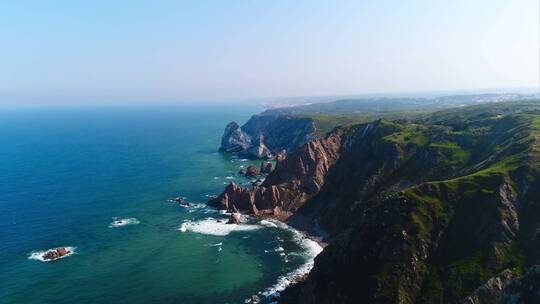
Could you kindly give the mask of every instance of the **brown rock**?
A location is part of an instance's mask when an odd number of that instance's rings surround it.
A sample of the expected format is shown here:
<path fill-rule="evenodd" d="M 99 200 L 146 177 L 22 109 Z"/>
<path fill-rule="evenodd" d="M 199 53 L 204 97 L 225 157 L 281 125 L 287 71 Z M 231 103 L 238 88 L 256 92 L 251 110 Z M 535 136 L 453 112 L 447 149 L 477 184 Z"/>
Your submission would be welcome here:
<path fill-rule="evenodd" d="M 259 176 L 261 172 L 260 171 L 256 166 L 250 165 L 246 170 L 246 171 L 245 175 L 251 177 L 255 177 Z"/>
<path fill-rule="evenodd" d="M 64 247 L 60 247 L 56 249 L 56 251 L 60 257 L 66 255 L 70 253 L 69 250 L 68 250 Z"/>
<path fill-rule="evenodd" d="M 261 211 L 266 214 L 272 214 L 277 210 L 286 212 L 295 210 L 306 200 L 317 193 L 323 186 L 327 172 L 339 156 L 339 150 L 342 138 L 342 134 L 338 132 L 326 139 L 312 140 L 287 157 L 281 154 L 273 171 L 271 163 L 264 163 L 260 166 L 266 170 L 271 170 L 263 185 L 256 185 L 251 189 L 242 188 L 234 183 L 229 184 L 221 195 L 209 201 L 209 204 L 220 209 L 232 210 L 234 204 L 240 211 L 257 214 Z M 257 177 L 260 173 L 260 169 L 254 166 L 249 166 L 246 171 L 246 176 Z"/>
<path fill-rule="evenodd" d="M 59 256 L 59 255 L 55 250 L 51 250 L 51 251 L 46 252 L 43 256 L 44 259 L 49 260 L 57 259 Z"/>

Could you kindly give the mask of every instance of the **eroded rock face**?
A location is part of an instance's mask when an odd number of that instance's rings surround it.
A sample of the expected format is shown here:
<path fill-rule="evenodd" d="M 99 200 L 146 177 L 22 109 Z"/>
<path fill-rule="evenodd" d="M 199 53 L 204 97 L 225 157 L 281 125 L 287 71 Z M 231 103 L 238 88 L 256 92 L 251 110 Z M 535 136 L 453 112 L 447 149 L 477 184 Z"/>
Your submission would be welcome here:
<path fill-rule="evenodd" d="M 504 289 L 500 298 L 500 303 L 503 304 L 526 303 L 540 303 L 540 265 L 535 265 L 527 270 L 525 274 L 519 278 L 515 279 Z"/>
<path fill-rule="evenodd" d="M 508 287 L 508 286 L 517 276 L 515 273 L 509 270 L 506 270 L 498 275 L 490 279 L 484 284 L 478 288 L 475 292 L 463 300 L 461 304 L 483 304 L 500 303 L 501 298 L 503 290 Z"/>
<path fill-rule="evenodd" d="M 225 128 L 221 143 L 220 151 L 227 152 L 238 152 L 247 151 L 251 146 L 251 141 L 250 137 L 241 130 L 239 125 L 235 122 L 230 122 Z"/>
<path fill-rule="evenodd" d="M 490 279 L 460 303 L 464 304 L 489 304 L 496 303 L 500 304 L 533 303 L 540 303 L 540 264 L 529 268 L 521 277 L 511 270 L 506 270 L 494 277 Z"/>
<path fill-rule="evenodd" d="M 284 150 L 291 152 L 315 137 L 315 122 L 310 118 L 293 118 L 284 116 L 264 115 L 254 115 L 248 122 L 241 127 L 235 122 L 231 122 L 226 126 L 221 143 L 220 151 L 227 152 L 237 153 L 244 157 L 260 159 L 273 158 L 280 152 Z"/>
<path fill-rule="evenodd" d="M 339 155 L 342 133 L 338 132 L 325 139 L 314 140 L 303 146 L 287 157 L 281 155 L 278 159 L 275 170 L 271 170 L 271 163 L 264 164 L 263 168 L 266 172 L 271 171 L 262 185 L 249 189 L 243 188 L 232 182 L 221 195 L 209 201 L 209 204 L 218 208 L 231 210 L 233 205 L 241 211 L 255 214 L 264 213 L 273 214 L 294 211 L 309 197 L 317 193 L 323 185 L 327 171 Z M 246 175 L 254 174 L 255 177 L 260 174 L 259 169 L 251 165 L 246 171 Z"/>

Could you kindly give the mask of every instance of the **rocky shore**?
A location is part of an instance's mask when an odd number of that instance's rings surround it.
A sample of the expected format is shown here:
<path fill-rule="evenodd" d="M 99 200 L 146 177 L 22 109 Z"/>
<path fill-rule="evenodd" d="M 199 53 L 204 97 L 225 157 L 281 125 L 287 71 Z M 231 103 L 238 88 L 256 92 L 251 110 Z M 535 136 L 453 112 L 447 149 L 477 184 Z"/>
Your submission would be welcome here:
<path fill-rule="evenodd" d="M 330 244 L 316 259 L 313 270 L 293 287 L 288 287 L 279 299 L 280 303 L 356 303 L 360 301 L 392 303 L 419 303 L 444 302 L 488 303 L 493 290 L 504 290 L 495 302 L 504 303 L 503 299 L 519 297 L 539 298 L 540 285 L 535 287 L 535 264 L 539 264 L 538 239 L 534 232 L 540 224 L 537 207 L 540 185 L 537 158 L 531 158 L 538 142 L 530 141 L 514 145 L 510 142 L 515 138 L 524 138 L 536 132 L 529 121 L 518 116 L 495 120 L 484 114 L 481 119 L 462 127 L 460 141 L 449 144 L 455 137 L 451 131 L 456 127 L 455 116 L 433 116 L 437 123 L 380 120 L 337 129 L 325 138 L 313 139 L 289 153 L 280 155 L 273 170 L 260 185 L 244 188 L 231 182 L 220 195 L 210 200 L 209 205 L 225 210 L 236 209 L 252 216 L 277 218 Z M 500 168 L 494 165 L 512 154 L 512 162 L 520 161 L 522 166 Z M 533 293 L 517 288 L 531 281 Z M 475 130 L 479 126 L 491 131 L 478 136 Z M 511 132 L 503 136 L 496 132 L 500 127 Z M 510 296 L 509 286 L 514 286 L 515 294 Z M 477 151 L 478 147 L 487 147 L 488 151 Z M 525 274 L 518 270 L 525 266 Z"/>

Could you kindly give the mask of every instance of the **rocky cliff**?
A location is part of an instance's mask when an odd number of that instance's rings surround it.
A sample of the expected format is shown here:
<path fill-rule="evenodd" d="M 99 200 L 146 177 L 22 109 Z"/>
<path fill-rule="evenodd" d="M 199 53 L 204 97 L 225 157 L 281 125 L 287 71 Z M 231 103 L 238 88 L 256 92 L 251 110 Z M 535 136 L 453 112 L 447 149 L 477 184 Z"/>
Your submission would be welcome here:
<path fill-rule="evenodd" d="M 250 120 L 240 127 L 236 122 L 229 123 L 225 128 L 220 147 L 220 151 L 237 153 L 244 157 L 253 158 L 272 158 L 282 151 L 291 152 L 314 138 L 316 129 L 314 119 L 307 117 L 293 117 L 277 115 L 253 115 Z"/>
<path fill-rule="evenodd" d="M 379 120 L 370 123 L 340 128 L 325 138 L 310 141 L 291 154 L 279 158 L 275 169 L 261 186 L 245 189 L 231 183 L 219 197 L 208 203 L 229 210 L 233 205 L 248 213 L 276 216 L 309 231 L 322 234 L 330 243 L 316 259 L 314 268 L 305 281 L 286 290 L 280 299 L 282 303 L 441 303 L 490 303 L 492 297 L 501 303 L 509 299 L 521 299 L 528 304 L 540 290 L 534 268 L 540 261 L 540 111 L 499 110 L 491 105 L 489 111 L 476 107 L 435 115 L 430 119 L 414 122 Z"/>

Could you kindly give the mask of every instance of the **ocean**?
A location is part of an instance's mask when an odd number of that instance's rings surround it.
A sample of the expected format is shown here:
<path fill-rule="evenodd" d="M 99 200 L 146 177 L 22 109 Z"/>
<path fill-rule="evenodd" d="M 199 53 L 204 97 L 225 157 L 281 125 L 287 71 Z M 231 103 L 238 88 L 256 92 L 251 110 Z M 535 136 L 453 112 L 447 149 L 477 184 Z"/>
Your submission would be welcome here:
<path fill-rule="evenodd" d="M 232 120 L 243 123 L 253 114 L 262 110 L 260 106 L 238 105 L 186 106 L 162 106 L 100 107 L 96 106 L 7 109 L 0 109 L 0 303 L 242 303 L 256 293 L 261 297 L 284 287 L 289 275 L 307 270 L 320 247 L 279 222 L 246 218 L 246 224 L 232 226 L 224 223 L 228 216 L 204 205 L 209 195 L 218 195 L 230 181 L 248 185 L 250 181 L 235 174 L 241 168 L 260 163 L 217 152 L 224 126 Z M 42 252 L 60 246 L 71 247 L 73 254 L 58 260 L 46 262 L 40 259 Z M 167 200 L 172 197 L 185 197 L 195 204 L 190 208 Z"/>

